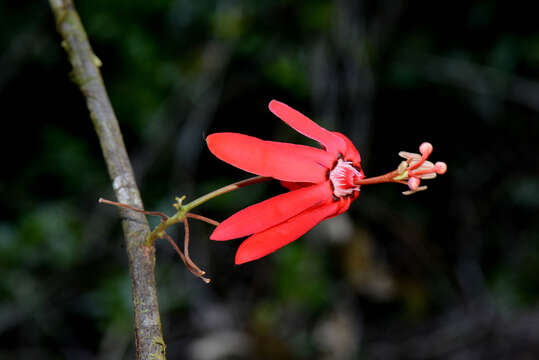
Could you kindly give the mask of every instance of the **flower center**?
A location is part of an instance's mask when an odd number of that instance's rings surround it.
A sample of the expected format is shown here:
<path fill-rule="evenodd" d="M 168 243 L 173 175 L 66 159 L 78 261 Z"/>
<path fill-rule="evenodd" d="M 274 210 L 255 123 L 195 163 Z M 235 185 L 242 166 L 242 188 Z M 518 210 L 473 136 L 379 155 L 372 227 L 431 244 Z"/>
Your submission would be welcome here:
<path fill-rule="evenodd" d="M 333 185 L 334 191 L 334 195 L 338 197 L 343 197 L 351 194 L 355 191 L 359 191 L 360 186 L 355 184 L 355 180 L 361 179 L 364 175 L 354 167 L 350 161 L 346 161 L 339 159 L 337 165 L 330 171 L 329 177 Z"/>

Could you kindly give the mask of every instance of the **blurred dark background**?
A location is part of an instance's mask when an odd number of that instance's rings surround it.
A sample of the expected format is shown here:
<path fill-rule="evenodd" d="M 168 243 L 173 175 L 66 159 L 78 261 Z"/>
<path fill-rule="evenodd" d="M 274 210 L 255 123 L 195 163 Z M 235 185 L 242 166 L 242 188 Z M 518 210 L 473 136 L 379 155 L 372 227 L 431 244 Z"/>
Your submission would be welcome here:
<path fill-rule="evenodd" d="M 267 111 L 267 103 L 274 98 L 287 103 L 328 128 L 346 133 L 360 150 L 366 175 L 377 175 L 397 166 L 399 150 L 416 151 L 422 140 L 434 143 L 433 160 L 447 161 L 449 172 L 431 183 L 428 191 L 408 197 L 401 196 L 402 186 L 383 185 L 364 188 L 348 213 L 322 224 L 296 242 L 259 261 L 235 267 L 233 254 L 241 241 L 210 242 L 210 225 L 191 222 L 191 255 L 213 280 L 209 286 L 191 275 L 167 243 L 158 243 L 156 274 L 168 359 L 535 359 L 539 357 L 539 24 L 530 2 L 457 1 L 453 2 L 414 1 L 166 0 L 142 1 L 79 0 L 75 2 L 96 53 L 103 63 L 102 72 L 125 138 L 146 207 L 171 213 L 174 196 L 186 194 L 189 199 L 249 176 L 211 156 L 202 138 L 213 131 L 236 131 L 267 139 L 312 144 Z M 0 1 L 0 102 L 2 114 L 2 166 L 0 184 L 0 359 L 131 359 L 134 355 L 131 301 L 127 262 L 117 209 L 96 204 L 99 197 L 113 198 L 111 185 L 82 95 L 69 78 L 70 68 L 47 1 Z M 243 189 L 203 205 L 196 212 L 221 220 L 247 205 L 284 191 L 274 182 Z M 180 241 L 184 230 L 180 227 L 171 234 Z"/>

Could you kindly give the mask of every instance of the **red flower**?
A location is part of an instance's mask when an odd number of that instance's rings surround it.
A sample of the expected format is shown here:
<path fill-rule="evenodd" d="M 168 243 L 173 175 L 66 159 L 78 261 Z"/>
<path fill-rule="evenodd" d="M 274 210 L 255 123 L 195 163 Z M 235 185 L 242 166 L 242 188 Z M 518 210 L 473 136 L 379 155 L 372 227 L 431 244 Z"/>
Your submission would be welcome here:
<path fill-rule="evenodd" d="M 273 100 L 269 103 L 269 109 L 291 127 L 300 133 L 319 142 L 324 149 L 301 145 L 261 140 L 257 138 L 237 133 L 218 133 L 210 135 L 206 139 L 210 151 L 221 160 L 250 173 L 277 179 L 290 191 L 241 210 L 221 223 L 209 238 L 213 240 L 228 240 L 251 235 L 240 246 L 236 254 L 235 263 L 240 264 L 261 258 L 297 239 L 323 220 L 339 215 L 348 209 L 352 201 L 358 197 L 360 186 L 354 183 L 364 177 L 360 164 L 361 160 L 360 155 L 349 139 L 337 132 L 331 132 L 321 127 L 302 114 L 283 103 Z"/>

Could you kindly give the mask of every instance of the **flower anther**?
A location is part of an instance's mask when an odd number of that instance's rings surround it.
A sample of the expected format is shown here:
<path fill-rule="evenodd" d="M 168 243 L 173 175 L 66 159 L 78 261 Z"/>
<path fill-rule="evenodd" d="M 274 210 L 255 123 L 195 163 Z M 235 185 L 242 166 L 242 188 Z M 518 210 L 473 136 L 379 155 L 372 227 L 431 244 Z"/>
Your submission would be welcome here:
<path fill-rule="evenodd" d="M 404 195 L 409 195 L 419 191 L 427 190 L 427 186 L 420 186 L 421 180 L 435 179 L 437 175 L 443 175 L 447 170 L 447 165 L 443 162 L 437 162 L 434 164 L 427 160 L 433 151 L 433 147 L 429 142 L 425 142 L 420 145 L 419 150 L 421 154 L 412 153 L 403 151 L 399 152 L 399 156 L 405 159 L 406 161 L 401 162 L 397 170 L 397 175 L 392 179 L 395 181 L 407 184 L 410 190 L 403 192 Z"/>

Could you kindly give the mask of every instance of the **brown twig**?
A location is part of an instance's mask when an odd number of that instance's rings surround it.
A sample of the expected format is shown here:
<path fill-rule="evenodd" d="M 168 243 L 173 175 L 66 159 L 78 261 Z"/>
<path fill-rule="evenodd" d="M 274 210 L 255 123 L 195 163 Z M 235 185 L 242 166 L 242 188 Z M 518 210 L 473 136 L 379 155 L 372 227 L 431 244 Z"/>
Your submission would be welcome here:
<path fill-rule="evenodd" d="M 189 238 L 190 234 L 189 231 L 188 218 L 192 218 L 206 222 L 216 226 L 220 224 L 216 221 L 200 215 L 187 213 L 183 220 L 185 232 L 184 245 L 184 251 L 182 252 L 173 239 L 164 230 L 159 234 L 160 238 L 166 238 L 179 255 L 186 266 L 194 275 L 202 279 L 204 282 L 209 283 L 211 279 L 201 276 L 206 273 L 198 267 L 192 260 L 189 255 Z M 163 225 L 167 221 L 168 217 L 167 215 L 161 212 L 153 211 L 148 211 L 134 207 L 128 204 L 121 203 L 101 198 L 99 198 L 98 202 L 107 204 L 127 209 L 148 215 L 155 216 L 160 216 Z"/>
<path fill-rule="evenodd" d="M 205 274 L 205 271 L 201 270 L 191 259 L 189 255 L 189 230 L 188 221 L 187 217 L 183 220 L 184 225 L 184 229 L 185 233 L 184 238 L 184 252 L 186 260 L 190 266 L 194 268 L 200 272 L 200 278 L 207 283 L 209 283 L 211 279 L 201 276 Z"/>
<path fill-rule="evenodd" d="M 210 224 L 216 226 L 220 225 L 218 224 L 220 223 L 214 220 L 197 214 L 187 213 L 186 216 L 190 218 L 196 219 Z"/>
<path fill-rule="evenodd" d="M 164 222 L 168 219 L 168 216 L 162 212 L 152 211 L 148 211 L 141 209 L 135 207 L 130 205 L 113 201 L 101 198 L 99 198 L 98 201 L 99 203 L 103 203 L 115 206 L 124 208 L 148 215 L 153 216 L 159 216 L 161 217 L 161 221 Z"/>
<path fill-rule="evenodd" d="M 73 68 L 73 80 L 79 87 L 85 98 L 95 130 L 98 136 L 112 183 L 115 194 L 119 202 L 141 209 L 143 205 L 117 120 L 104 85 L 99 69 L 101 62 L 92 50 L 82 23 L 71 0 L 48 0 L 56 21 L 57 29 L 62 38 L 62 45 L 66 51 Z M 155 248 L 142 246 L 150 230 L 145 215 L 138 213 L 128 213 L 121 208 L 126 246 L 128 256 L 133 300 L 136 355 L 137 359 L 165 358 L 165 346 L 161 326 L 154 272 L 155 262 Z M 59 104 L 60 109 L 64 104 Z"/>
<path fill-rule="evenodd" d="M 181 250 L 171 236 L 165 233 L 163 235 L 164 238 L 168 240 L 168 241 L 175 250 L 179 255 L 184 263 L 187 265 L 184 253 Z M 198 274 L 194 274 L 197 276 L 198 276 Z"/>
<path fill-rule="evenodd" d="M 163 238 L 167 239 L 171 245 L 179 255 L 189 271 L 194 275 L 202 279 L 205 283 L 209 283 L 211 280 L 208 278 L 204 277 L 205 271 L 201 270 L 188 256 L 188 255 L 181 251 L 181 250 L 171 236 L 165 233 L 164 232 Z M 188 230 L 185 235 L 188 237 Z M 187 251 L 185 247 L 183 251 Z"/>

